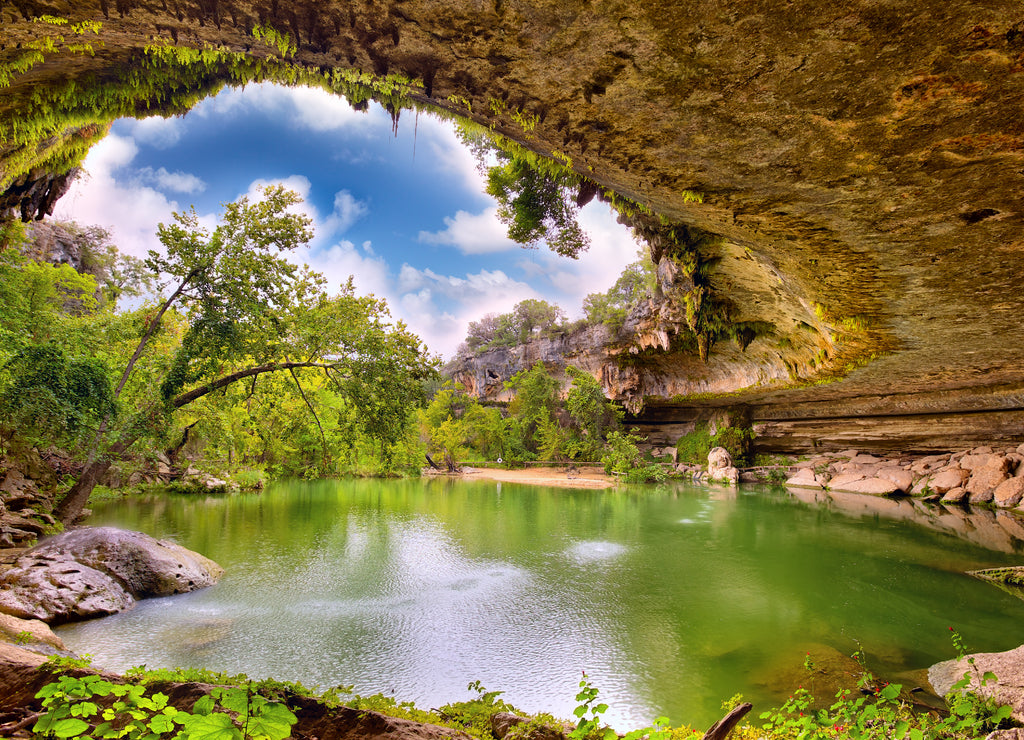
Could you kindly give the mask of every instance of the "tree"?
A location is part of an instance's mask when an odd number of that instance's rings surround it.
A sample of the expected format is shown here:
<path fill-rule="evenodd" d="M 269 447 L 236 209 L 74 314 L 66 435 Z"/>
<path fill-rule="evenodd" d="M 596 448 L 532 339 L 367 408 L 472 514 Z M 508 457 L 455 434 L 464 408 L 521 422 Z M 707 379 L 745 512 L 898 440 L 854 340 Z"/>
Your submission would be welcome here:
<path fill-rule="evenodd" d="M 558 390 L 560 385 L 557 380 L 549 375 L 542 362 L 537 362 L 531 369 L 518 372 L 505 385 L 514 390 L 516 395 L 509 405 L 509 414 L 515 417 L 520 426 L 520 436 L 523 446 L 532 452 L 536 452 L 538 444 L 537 432 L 541 425 L 551 420 L 559 406 Z"/>
<path fill-rule="evenodd" d="M 653 263 L 648 259 L 642 259 L 627 266 L 614 285 L 606 293 L 593 293 L 586 296 L 582 304 L 588 324 L 602 323 L 616 330 L 621 327 L 630 308 L 653 292 L 656 283 Z"/>
<path fill-rule="evenodd" d="M 134 414 L 122 414 L 116 427 L 110 414 L 100 424 L 94 448 L 82 474 L 58 505 L 55 514 L 66 523 L 78 517 L 93 488 L 114 461 L 142 436 L 163 426 L 175 412 L 243 380 L 254 386 L 264 374 L 287 372 L 325 440 L 323 425 L 301 380 L 301 372 L 321 372 L 331 388 L 358 409 L 364 429 L 385 451 L 398 439 L 413 407 L 421 400 L 420 381 L 436 372 L 436 361 L 425 354 L 418 339 L 401 324 L 389 324 L 386 303 L 371 296 L 356 296 L 351 280 L 336 296 L 328 295 L 322 275 L 298 269 L 284 255 L 312 238 L 308 219 L 291 210 L 301 200 L 294 192 L 275 186 L 264 189 L 261 199 L 252 203 L 245 197 L 226 205 L 220 224 L 210 232 L 202 227 L 194 211 L 174 214 L 174 223 L 157 229 L 166 254 L 151 252 L 146 264 L 163 278 L 172 293 L 153 309 L 142 327 L 140 337 L 115 386 L 114 402 L 130 391 L 137 407 Z M 187 326 L 169 365 L 160 372 L 138 372 L 170 312 L 183 313 Z"/>
<path fill-rule="evenodd" d="M 578 223 L 577 196 L 581 179 L 570 171 L 549 167 L 542 170 L 524 157 L 498 150 L 497 155 L 501 163 L 489 169 L 486 191 L 498 200 L 498 217 L 508 228 L 508 237 L 521 245 L 532 246 L 543 239 L 558 254 L 574 258 L 590 247 L 590 239 Z"/>
<path fill-rule="evenodd" d="M 595 459 L 601 450 L 605 437 L 608 432 L 617 428 L 622 417 L 622 412 L 619 407 L 607 400 L 602 386 L 592 375 L 569 364 L 566 368 L 566 374 L 573 380 L 566 399 L 566 406 L 573 426 L 578 434 L 572 446 L 576 453 L 571 457 L 585 459 Z"/>

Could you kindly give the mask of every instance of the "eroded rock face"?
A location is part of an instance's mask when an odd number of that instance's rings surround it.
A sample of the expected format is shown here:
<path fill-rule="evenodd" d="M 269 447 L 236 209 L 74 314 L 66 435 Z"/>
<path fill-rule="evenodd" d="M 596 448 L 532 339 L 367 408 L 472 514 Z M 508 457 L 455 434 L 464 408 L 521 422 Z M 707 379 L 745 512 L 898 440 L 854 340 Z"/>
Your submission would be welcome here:
<path fill-rule="evenodd" d="M 20 618 L 37 619 L 54 624 L 108 615 L 131 608 L 137 599 L 182 593 L 213 585 L 224 572 L 216 563 L 173 542 L 155 539 L 144 534 L 107 527 L 77 529 L 51 538 L 24 554 L 0 581 L 0 611 Z"/>

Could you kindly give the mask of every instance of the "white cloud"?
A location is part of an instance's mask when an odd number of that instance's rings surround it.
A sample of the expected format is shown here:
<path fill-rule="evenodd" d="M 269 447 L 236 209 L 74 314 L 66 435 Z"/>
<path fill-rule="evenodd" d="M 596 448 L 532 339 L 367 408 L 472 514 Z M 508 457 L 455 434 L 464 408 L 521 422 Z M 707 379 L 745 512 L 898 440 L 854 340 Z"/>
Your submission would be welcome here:
<path fill-rule="evenodd" d="M 355 222 L 369 213 L 369 209 L 366 203 L 358 200 L 347 190 L 341 190 L 335 194 L 333 214 L 324 222 L 323 228 L 333 235 L 341 234 L 348 230 Z"/>
<path fill-rule="evenodd" d="M 425 243 L 455 247 L 464 254 L 486 254 L 507 251 L 519 248 L 518 244 L 509 239 L 507 235 L 507 227 L 498 219 L 496 206 L 475 215 L 459 209 L 454 218 L 445 216 L 444 222 L 447 228 L 438 232 L 420 231 L 417 239 Z"/>
<path fill-rule="evenodd" d="M 162 190 L 190 194 L 198 193 L 206 190 L 206 183 L 200 178 L 192 174 L 179 171 L 171 172 L 162 167 L 155 171 L 149 167 L 138 170 L 139 180 L 143 183 L 152 183 Z"/>
<path fill-rule="evenodd" d="M 351 131 L 376 131 L 387 119 L 387 114 L 377 106 L 371 106 L 367 112 L 355 111 L 345 98 L 323 90 L 309 87 L 284 87 L 265 82 L 240 88 L 227 89 L 216 96 L 202 101 L 193 111 L 196 115 L 207 116 L 239 115 L 249 110 L 283 116 L 298 128 L 320 132 L 344 129 Z"/>
<path fill-rule="evenodd" d="M 137 141 L 150 145 L 158 149 L 165 149 L 171 147 L 180 140 L 182 133 L 182 127 L 180 118 L 165 118 L 158 115 L 139 120 L 130 120 L 125 123 L 129 128 L 131 137 Z"/>
<path fill-rule="evenodd" d="M 139 150 L 131 139 L 110 134 L 91 149 L 83 164 L 87 174 L 75 181 L 68 194 L 58 203 L 55 218 L 73 220 L 83 224 L 95 224 L 110 229 L 120 250 L 136 256 L 145 256 L 148 250 L 161 248 L 155 233 L 157 223 L 170 221 L 172 212 L 180 209 L 176 201 L 168 199 L 163 193 L 140 183 L 129 185 L 119 182 L 115 172 L 131 163 Z"/>
<path fill-rule="evenodd" d="M 428 115 L 419 119 L 418 126 L 419 135 L 424 138 L 432 153 L 439 161 L 440 169 L 457 175 L 468 192 L 490 200 L 489 196 L 484 195 L 487 182 L 485 174 L 480 171 L 476 158 L 462 142 L 451 123 Z"/>

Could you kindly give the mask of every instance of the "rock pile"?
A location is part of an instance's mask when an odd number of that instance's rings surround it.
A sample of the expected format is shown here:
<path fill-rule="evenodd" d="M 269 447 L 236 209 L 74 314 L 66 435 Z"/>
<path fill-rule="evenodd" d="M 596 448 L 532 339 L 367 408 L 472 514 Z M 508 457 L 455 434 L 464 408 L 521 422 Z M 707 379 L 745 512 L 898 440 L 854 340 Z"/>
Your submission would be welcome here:
<path fill-rule="evenodd" d="M 786 485 L 880 495 L 913 495 L 945 503 L 990 504 L 1000 508 L 1021 508 L 1024 492 L 1024 445 L 1014 448 L 995 450 L 990 447 L 979 447 L 968 451 L 915 458 L 904 456 L 878 457 L 853 450 L 827 455 L 820 455 L 796 464 L 797 472 L 786 481 Z"/>

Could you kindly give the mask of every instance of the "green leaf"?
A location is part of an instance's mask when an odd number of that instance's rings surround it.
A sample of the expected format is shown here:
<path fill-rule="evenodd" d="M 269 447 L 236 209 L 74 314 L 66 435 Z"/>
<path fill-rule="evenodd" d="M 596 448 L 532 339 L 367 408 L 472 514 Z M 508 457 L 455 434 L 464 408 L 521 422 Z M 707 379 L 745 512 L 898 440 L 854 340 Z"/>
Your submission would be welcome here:
<path fill-rule="evenodd" d="M 165 714 L 158 714 L 151 719 L 148 726 L 151 731 L 155 733 L 160 734 L 172 731 L 175 726 L 174 722 L 171 717 Z"/>
<path fill-rule="evenodd" d="M 59 738 L 71 738 L 80 735 L 89 729 L 89 724 L 80 719 L 74 718 L 68 718 L 57 721 L 49 731 Z"/>
<path fill-rule="evenodd" d="M 195 702 L 192 710 L 193 714 L 205 716 L 212 713 L 216 703 L 213 697 L 209 695 L 205 695 Z"/>
<path fill-rule="evenodd" d="M 114 684 L 105 680 L 100 680 L 91 684 L 90 688 L 93 694 L 93 695 L 105 697 L 111 694 L 114 688 Z"/>
<path fill-rule="evenodd" d="M 891 701 L 899 695 L 902 687 L 898 684 L 890 684 L 883 688 L 879 695 L 881 698 L 887 701 Z"/>
<path fill-rule="evenodd" d="M 197 717 L 186 726 L 185 737 L 189 740 L 242 740 L 242 734 L 228 715 L 221 713 L 214 713 Z"/>
<path fill-rule="evenodd" d="M 249 734 L 255 737 L 264 736 L 270 740 L 283 740 L 291 735 L 291 728 L 296 720 L 295 716 L 289 710 L 288 715 L 291 717 L 287 719 L 274 717 L 262 716 L 250 718 L 247 727 Z"/>

